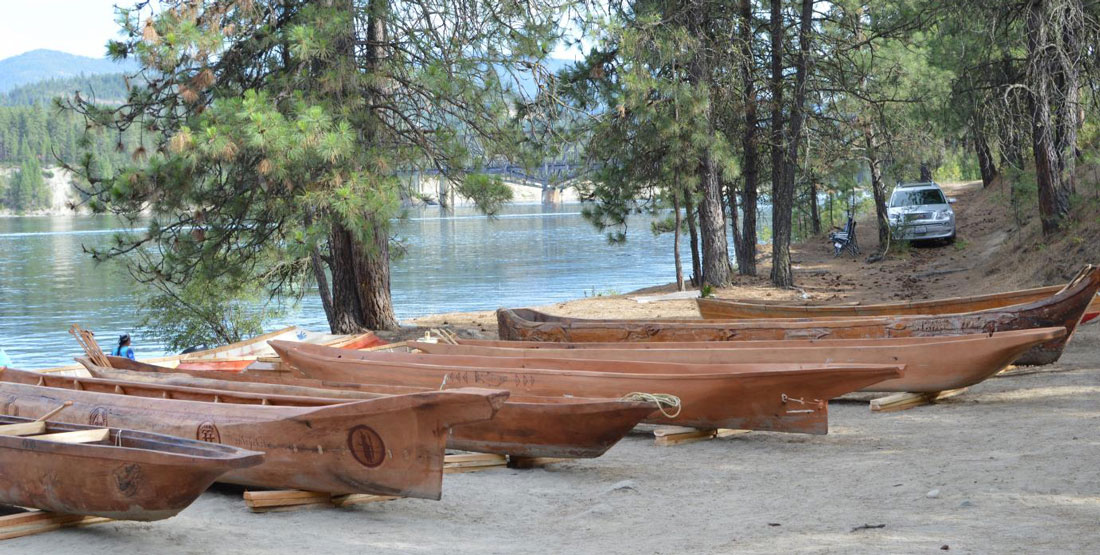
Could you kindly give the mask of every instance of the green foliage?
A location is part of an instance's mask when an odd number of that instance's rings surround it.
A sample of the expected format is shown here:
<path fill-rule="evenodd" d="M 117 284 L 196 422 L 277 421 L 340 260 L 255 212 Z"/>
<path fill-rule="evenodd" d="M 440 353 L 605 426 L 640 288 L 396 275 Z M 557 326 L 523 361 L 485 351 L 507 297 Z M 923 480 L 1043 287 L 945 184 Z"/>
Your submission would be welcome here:
<path fill-rule="evenodd" d="M 490 216 L 494 215 L 502 209 L 504 204 L 512 200 L 513 196 L 512 189 L 506 185 L 501 177 L 484 174 L 471 173 L 466 175 L 459 184 L 456 190 L 458 194 L 474 200 L 479 209 Z"/>
<path fill-rule="evenodd" d="M 123 73 L 105 74 L 58 78 L 51 78 L 20 86 L 0 95 L 0 106 L 12 106 L 49 105 L 55 97 L 70 96 L 79 90 L 80 94 L 101 104 L 119 104 L 129 95 Z"/>
<path fill-rule="evenodd" d="M 43 178 L 42 171 L 35 158 L 31 157 L 22 163 L 19 170 L 11 179 L 5 192 L 5 205 L 17 212 L 33 211 L 48 206 L 50 202 L 50 192 Z"/>
<path fill-rule="evenodd" d="M 706 298 L 713 297 L 714 294 L 713 289 L 709 284 L 704 284 L 700 290 L 700 298 Z"/>
<path fill-rule="evenodd" d="M 140 307 L 142 316 L 141 325 L 170 349 L 178 351 L 197 346 L 212 346 L 236 342 L 262 333 L 265 320 L 277 316 L 278 312 L 262 306 L 261 289 L 244 280 L 221 276 L 209 280 L 195 279 L 182 286 L 166 283 L 147 284 L 148 295 Z"/>

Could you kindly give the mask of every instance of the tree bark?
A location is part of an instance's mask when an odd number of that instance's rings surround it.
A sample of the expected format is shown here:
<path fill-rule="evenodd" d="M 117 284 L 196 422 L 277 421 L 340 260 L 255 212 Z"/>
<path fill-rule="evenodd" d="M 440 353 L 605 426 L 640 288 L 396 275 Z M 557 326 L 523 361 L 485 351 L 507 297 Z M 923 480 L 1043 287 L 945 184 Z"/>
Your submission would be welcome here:
<path fill-rule="evenodd" d="M 746 255 L 744 251 L 744 243 L 739 225 L 738 200 L 738 194 L 736 186 L 731 182 L 727 182 L 723 184 L 723 189 L 726 193 L 727 204 L 729 212 L 729 217 L 730 225 L 732 230 L 735 258 L 738 262 Z"/>
<path fill-rule="evenodd" d="M 365 327 L 359 296 L 354 258 L 355 254 L 354 242 L 349 231 L 339 223 L 333 223 L 329 239 L 332 280 L 332 306 L 333 314 L 329 321 L 331 332 L 339 334 L 349 334 L 361 332 Z"/>
<path fill-rule="evenodd" d="M 997 177 L 997 169 L 990 149 L 983 130 L 980 121 L 976 121 L 972 123 L 972 137 L 979 166 L 983 187 L 989 187 Z"/>
<path fill-rule="evenodd" d="M 818 203 L 817 200 L 818 196 L 818 192 L 816 180 L 811 178 L 809 181 L 809 199 L 811 219 L 812 231 L 815 236 L 821 233 L 821 221 Z"/>
<path fill-rule="evenodd" d="M 933 180 L 932 172 L 927 162 L 921 161 L 919 168 L 919 182 L 925 183 L 928 182 L 932 182 Z"/>
<path fill-rule="evenodd" d="M 725 225 L 725 216 L 718 173 L 718 167 L 711 147 L 708 143 L 703 150 L 698 163 L 699 189 L 701 196 L 699 208 L 699 220 L 702 243 L 702 282 L 717 287 L 727 287 L 731 284 L 729 254 Z M 689 67 L 689 80 L 696 87 L 708 91 L 706 131 L 713 137 L 714 133 L 714 86 L 705 49 L 699 49 Z M 696 8 L 694 22 L 695 32 L 702 36 L 710 31 L 706 21 L 706 10 Z"/>
<path fill-rule="evenodd" d="M 884 256 L 890 240 L 890 229 L 885 194 L 885 186 L 882 180 L 881 163 L 877 155 L 877 146 L 875 142 L 874 133 L 869 124 L 864 127 L 864 137 L 866 153 L 869 168 L 876 211 L 879 247 L 878 252 L 879 256 Z"/>
<path fill-rule="evenodd" d="M 318 247 L 314 246 L 311 250 L 311 265 L 315 280 L 317 284 L 322 304 L 330 330 L 334 328 L 335 322 L 335 315 L 333 307 L 332 292 L 327 277 L 324 264 L 319 252 Z"/>
<path fill-rule="evenodd" d="M 771 0 L 770 12 L 771 77 L 769 82 L 771 95 L 771 156 L 772 236 L 772 267 L 770 276 L 773 284 L 783 287 L 791 286 L 793 282 L 789 253 L 791 210 L 790 196 L 784 197 L 785 170 L 784 157 L 784 125 L 782 109 L 783 95 L 783 65 L 784 31 L 781 0 Z"/>
<path fill-rule="evenodd" d="M 742 174 L 744 180 L 741 193 L 742 221 L 742 230 L 736 246 L 737 266 L 739 275 L 756 276 L 757 218 L 759 169 L 756 134 L 757 130 L 757 100 L 754 86 L 755 80 L 753 17 L 751 0 L 741 0 L 739 7 L 740 17 L 740 50 L 742 58 L 740 71 L 743 83 L 744 127 L 742 138 L 743 165 Z"/>
<path fill-rule="evenodd" d="M 1066 96 L 1057 99 L 1059 92 L 1054 82 L 1054 75 L 1060 68 L 1053 67 L 1058 61 L 1048 49 L 1058 49 L 1057 45 L 1051 44 L 1053 31 L 1048 21 L 1050 0 L 1034 0 L 1029 4 L 1027 13 L 1030 104 L 1032 114 L 1032 145 L 1038 189 L 1039 210 L 1043 233 L 1049 235 L 1056 233 L 1061 227 L 1062 221 L 1069 211 L 1069 196 L 1071 185 L 1067 183 L 1062 164 L 1066 158 L 1058 142 L 1059 129 L 1052 116 L 1052 103 L 1066 100 Z M 1065 110 L 1066 106 L 1060 102 L 1058 108 Z"/>
<path fill-rule="evenodd" d="M 680 183 L 677 175 L 676 184 L 676 188 L 673 192 L 672 199 L 674 210 L 674 259 L 677 291 L 685 291 L 685 286 L 680 249 L 682 217 L 680 212 L 681 208 L 679 197 Z"/>
<path fill-rule="evenodd" d="M 698 230 L 696 220 L 694 203 L 690 191 L 684 189 L 683 192 L 685 202 L 684 203 L 689 233 L 690 248 L 692 260 L 692 272 L 691 281 L 693 285 L 700 286 L 702 282 L 702 267 L 700 258 Z"/>

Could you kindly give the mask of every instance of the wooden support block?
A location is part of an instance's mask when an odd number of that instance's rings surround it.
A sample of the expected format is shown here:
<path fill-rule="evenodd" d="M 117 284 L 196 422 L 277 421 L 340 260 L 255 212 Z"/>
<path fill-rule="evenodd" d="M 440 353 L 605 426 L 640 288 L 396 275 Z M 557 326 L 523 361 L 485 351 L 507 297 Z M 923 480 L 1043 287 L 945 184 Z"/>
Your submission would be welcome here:
<path fill-rule="evenodd" d="M 564 458 L 544 457 L 529 457 L 509 456 L 507 467 L 515 469 L 527 469 L 540 468 L 550 464 L 571 461 L 575 459 Z"/>
<path fill-rule="evenodd" d="M 22 436 L 43 434 L 46 430 L 46 422 L 27 422 L 25 423 L 10 424 L 0 426 L 0 435 L 11 436 Z"/>
<path fill-rule="evenodd" d="M 307 508 L 317 508 L 323 506 L 331 506 L 331 495 L 327 493 L 313 492 L 294 490 L 278 490 L 274 491 L 246 491 L 243 496 L 247 507 L 254 512 L 267 512 L 279 510 L 295 510 Z"/>
<path fill-rule="evenodd" d="M 372 495 L 364 494 L 334 494 L 296 490 L 276 490 L 274 491 L 247 491 L 244 495 L 246 506 L 254 513 L 278 512 L 329 507 L 343 507 L 358 504 L 386 501 L 400 498 L 393 496 Z"/>
<path fill-rule="evenodd" d="M 63 443 L 77 444 L 78 443 L 93 443 L 106 440 L 110 437 L 110 428 L 98 428 L 96 429 L 56 433 L 33 436 L 33 439 L 45 440 Z"/>
<path fill-rule="evenodd" d="M 10 515 L 0 516 L 0 540 L 8 539 L 37 534 L 69 527 L 78 527 L 107 522 L 112 520 L 107 518 L 81 515 L 70 515 L 37 510 L 24 512 Z"/>
<path fill-rule="evenodd" d="M 870 409 L 874 412 L 891 412 L 910 409 L 919 406 L 928 405 L 947 398 L 956 396 L 965 392 L 966 388 L 937 392 L 915 393 L 902 392 L 871 400 Z"/>
<path fill-rule="evenodd" d="M 505 455 L 478 453 L 466 454 L 445 455 L 444 464 L 444 473 L 456 473 L 469 472 L 489 469 L 503 467 L 507 465 L 508 460 Z"/>
<path fill-rule="evenodd" d="M 331 499 L 332 504 L 337 507 L 342 507 L 354 505 L 395 500 L 402 498 L 397 496 L 372 495 L 366 494 L 347 494 L 343 495 L 334 495 Z"/>
<path fill-rule="evenodd" d="M 654 429 L 655 445 L 664 446 L 668 446 L 677 445 L 712 439 L 717 435 L 718 429 L 704 429 L 675 426 L 664 426 Z"/>

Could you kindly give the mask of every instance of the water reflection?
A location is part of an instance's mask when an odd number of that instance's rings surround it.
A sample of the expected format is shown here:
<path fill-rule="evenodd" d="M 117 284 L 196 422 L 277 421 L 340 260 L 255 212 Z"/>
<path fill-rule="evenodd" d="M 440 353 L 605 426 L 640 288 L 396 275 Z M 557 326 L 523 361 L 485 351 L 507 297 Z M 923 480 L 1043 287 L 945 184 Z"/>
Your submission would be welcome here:
<path fill-rule="evenodd" d="M 395 229 L 406 251 L 393 262 L 391 284 L 397 316 L 402 319 L 433 313 L 551 303 L 595 293 L 622 292 L 674 280 L 671 235 L 653 237 L 648 217 L 632 219 L 626 245 L 611 245 L 580 216 L 580 206 L 515 205 L 491 220 L 470 208 L 458 208 L 448 215 L 435 207 L 411 210 Z M 114 265 L 96 264 L 82 248 L 107 245 L 122 225 L 117 219 L 104 216 L 0 218 L 0 344 L 19 367 L 37 368 L 66 364 L 82 352 L 67 331 L 72 322 L 100 332 L 99 342 L 105 350 L 113 346 L 119 333 L 131 332 L 139 357 L 163 354 L 162 346 L 136 328 L 141 294 Z M 317 295 L 308 295 L 299 307 L 271 326 L 293 323 L 320 330 L 327 328 Z M 686 267 L 690 264 L 686 240 L 683 251 Z"/>

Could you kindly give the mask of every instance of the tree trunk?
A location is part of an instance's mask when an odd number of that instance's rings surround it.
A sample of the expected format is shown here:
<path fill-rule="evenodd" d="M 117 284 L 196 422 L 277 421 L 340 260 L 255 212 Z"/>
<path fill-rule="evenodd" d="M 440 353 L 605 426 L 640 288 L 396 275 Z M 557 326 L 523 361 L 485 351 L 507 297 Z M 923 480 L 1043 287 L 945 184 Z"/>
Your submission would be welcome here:
<path fill-rule="evenodd" d="M 809 181 L 809 199 L 812 231 L 815 236 L 821 233 L 821 221 L 817 199 L 818 197 L 818 192 L 816 180 L 811 178 Z"/>
<path fill-rule="evenodd" d="M 727 182 L 723 188 L 726 193 L 727 203 L 729 210 L 729 219 L 732 231 L 735 258 L 738 262 L 743 259 L 746 255 L 744 251 L 744 243 L 739 225 L 738 200 L 737 187 L 731 182 Z"/>
<path fill-rule="evenodd" d="M 699 245 L 698 228 L 696 222 L 694 202 L 693 203 L 691 192 L 685 189 L 683 190 L 686 215 L 689 233 L 690 248 L 692 259 L 692 272 L 691 281 L 693 285 L 700 286 L 702 282 L 702 267 L 700 258 Z"/>
<path fill-rule="evenodd" d="M 981 124 L 976 120 L 972 125 L 972 133 L 973 141 L 979 165 L 983 187 L 987 187 L 991 185 L 997 176 L 997 169 L 983 130 Z"/>
<path fill-rule="evenodd" d="M 717 165 L 709 144 L 703 148 L 698 164 L 699 190 L 701 197 L 699 212 L 700 233 L 702 241 L 702 277 L 704 283 L 717 287 L 728 287 L 731 282 L 730 275 L 731 271 L 722 198 Z M 707 110 L 707 130 L 713 136 L 714 109 L 714 88 L 705 49 L 699 49 L 689 65 L 689 80 L 696 87 L 708 91 Z M 693 19 L 697 26 L 696 33 L 703 35 L 709 32 L 705 10 L 697 10 Z"/>
<path fill-rule="evenodd" d="M 330 330 L 334 328 L 335 322 L 335 315 L 333 307 L 332 294 L 325 270 L 325 267 L 317 246 L 314 246 L 311 250 L 311 265 L 318 288 L 322 304 Z"/>
<path fill-rule="evenodd" d="M 329 241 L 331 261 L 332 287 L 332 316 L 329 320 L 331 332 L 338 334 L 349 334 L 361 332 L 365 326 L 355 272 L 355 247 L 350 232 L 339 223 L 333 223 Z"/>
<path fill-rule="evenodd" d="M 685 287 L 681 256 L 680 250 L 682 217 L 680 212 L 681 208 L 679 198 L 679 193 L 680 187 L 679 178 L 677 175 L 676 184 L 676 188 L 673 192 L 672 199 L 674 210 L 674 259 L 677 291 L 684 291 Z"/>
<path fill-rule="evenodd" d="M 884 255 L 888 247 L 891 233 L 886 205 L 885 186 L 882 181 L 881 166 L 877 154 L 877 147 L 875 143 L 874 134 L 869 123 L 864 127 L 864 137 L 866 153 L 869 167 L 876 213 L 879 246 L 878 253 L 880 257 Z"/>
<path fill-rule="evenodd" d="M 921 161 L 919 169 L 919 182 L 925 183 L 934 181 L 933 180 L 932 172 L 927 162 Z"/>
<path fill-rule="evenodd" d="M 783 65 L 782 60 L 784 37 L 784 31 L 781 0 L 771 0 L 770 22 L 771 70 L 770 86 L 771 96 L 771 156 L 772 236 L 772 261 L 771 280 L 775 285 L 783 287 L 792 286 L 793 280 L 790 265 L 789 250 L 791 211 L 791 205 L 789 194 L 785 199 L 783 193 L 785 180 L 784 147 L 784 126 L 782 110 L 783 94 Z"/>
<path fill-rule="evenodd" d="M 1045 9 L 1050 0 L 1032 0 L 1027 14 L 1030 104 L 1032 113 L 1032 144 L 1038 190 L 1039 210 L 1043 233 L 1049 235 L 1056 233 L 1061 226 L 1063 218 L 1069 213 L 1069 190 L 1063 172 L 1062 163 L 1064 159 L 1057 142 L 1058 130 L 1052 116 L 1052 103 L 1058 101 L 1054 78 L 1056 58 L 1046 50 L 1057 47 L 1050 44 L 1053 32 L 1047 19 L 1050 10 Z"/>
<path fill-rule="evenodd" d="M 752 5 L 751 0 L 741 0 L 739 8 L 740 16 L 740 50 L 742 58 L 740 71 L 743 83 L 744 127 L 742 138 L 743 163 L 742 174 L 744 181 L 741 194 L 742 219 L 742 229 L 736 250 L 738 273 L 742 275 L 756 276 L 756 266 L 756 251 L 758 240 L 756 228 L 757 222 L 757 206 L 759 171 L 756 134 L 757 128 L 757 107 L 756 92 L 754 87 L 755 73 L 754 55 L 752 46 L 754 41 Z"/>

